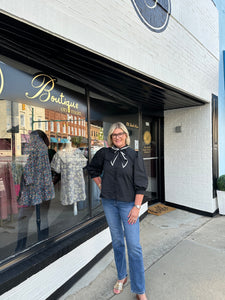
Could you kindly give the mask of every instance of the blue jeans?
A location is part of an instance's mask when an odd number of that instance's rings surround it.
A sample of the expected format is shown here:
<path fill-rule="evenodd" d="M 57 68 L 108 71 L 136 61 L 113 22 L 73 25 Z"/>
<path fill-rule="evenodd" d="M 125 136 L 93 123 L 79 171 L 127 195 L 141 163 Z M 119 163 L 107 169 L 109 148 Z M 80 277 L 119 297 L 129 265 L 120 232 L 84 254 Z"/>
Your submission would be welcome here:
<path fill-rule="evenodd" d="M 119 280 L 123 279 L 127 276 L 127 272 L 126 259 L 125 248 L 124 235 L 125 235 L 128 253 L 129 267 L 130 279 L 131 285 L 131 289 L 132 293 L 141 294 L 145 293 L 145 277 L 142 250 L 140 243 L 139 232 L 139 218 L 135 224 L 128 224 L 128 215 L 134 204 L 133 202 L 125 202 L 102 198 L 102 202 L 105 214 L 110 231 L 112 239 L 112 244 L 114 252 L 115 261 Z"/>

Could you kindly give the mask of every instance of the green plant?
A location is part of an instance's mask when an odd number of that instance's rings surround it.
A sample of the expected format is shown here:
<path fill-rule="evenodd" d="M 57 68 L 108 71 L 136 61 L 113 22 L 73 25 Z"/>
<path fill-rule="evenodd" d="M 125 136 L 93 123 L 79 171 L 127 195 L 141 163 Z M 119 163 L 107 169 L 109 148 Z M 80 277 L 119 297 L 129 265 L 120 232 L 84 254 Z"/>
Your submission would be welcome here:
<path fill-rule="evenodd" d="M 225 175 L 222 175 L 218 177 L 217 182 L 217 189 L 221 191 L 225 191 Z"/>
<path fill-rule="evenodd" d="M 76 146 L 76 147 L 80 147 L 81 141 L 82 141 L 82 137 L 78 136 L 76 137 L 72 137 L 71 140 L 72 144 Z"/>

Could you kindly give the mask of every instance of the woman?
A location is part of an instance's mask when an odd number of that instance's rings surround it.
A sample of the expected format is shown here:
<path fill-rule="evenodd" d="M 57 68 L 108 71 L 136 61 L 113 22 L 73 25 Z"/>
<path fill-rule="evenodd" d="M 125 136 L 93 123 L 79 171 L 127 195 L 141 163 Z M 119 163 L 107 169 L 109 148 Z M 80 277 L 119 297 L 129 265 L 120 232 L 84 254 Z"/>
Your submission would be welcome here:
<path fill-rule="evenodd" d="M 145 278 L 142 251 L 139 239 L 139 214 L 145 190 L 148 183 L 143 161 L 140 153 L 135 151 L 129 147 L 130 141 L 128 130 L 123 123 L 119 122 L 113 124 L 110 129 L 108 135 L 108 140 L 109 148 L 102 148 L 96 153 L 88 167 L 88 171 L 95 182 L 101 190 L 101 194 L 102 202 L 105 214 L 111 233 L 115 261 L 118 275 L 118 279 L 114 287 L 114 293 L 118 294 L 122 292 L 123 286 L 127 281 L 127 274 L 125 250 L 124 235 L 125 235 L 128 253 L 130 278 L 131 286 L 131 291 L 136 294 L 137 299 L 143 300 L 147 299 L 145 292 Z"/>

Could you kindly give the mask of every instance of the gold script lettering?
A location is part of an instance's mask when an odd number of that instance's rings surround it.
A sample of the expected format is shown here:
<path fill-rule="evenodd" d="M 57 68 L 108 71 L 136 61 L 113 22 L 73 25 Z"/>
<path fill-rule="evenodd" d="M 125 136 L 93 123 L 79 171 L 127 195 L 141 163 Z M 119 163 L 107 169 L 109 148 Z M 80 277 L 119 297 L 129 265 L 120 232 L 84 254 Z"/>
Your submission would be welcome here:
<path fill-rule="evenodd" d="M 71 101 L 67 100 L 62 91 L 58 97 L 51 94 L 51 92 L 54 88 L 55 84 L 55 79 L 47 75 L 43 74 L 37 74 L 32 80 L 31 84 L 33 88 L 38 89 L 36 93 L 32 96 L 30 96 L 28 92 L 25 93 L 26 97 L 30 99 L 38 98 L 39 101 L 44 102 L 51 101 L 52 103 L 56 103 L 60 105 L 68 107 L 67 108 L 67 112 L 69 113 L 71 112 L 71 108 L 73 109 L 77 109 L 78 111 L 78 103 Z M 66 109 L 62 109 L 60 110 L 66 112 Z"/>
<path fill-rule="evenodd" d="M 30 97 L 28 92 L 25 93 L 26 98 L 33 99 L 39 97 L 39 100 L 42 102 L 47 102 L 50 98 L 51 94 L 49 93 L 53 90 L 54 86 L 54 81 L 56 80 L 47 75 L 43 74 L 38 74 L 33 78 L 31 84 L 33 88 L 38 89 L 38 90 L 36 94 Z"/>
<path fill-rule="evenodd" d="M 68 111 L 70 114 L 71 108 L 78 109 L 78 103 L 76 103 L 72 101 L 67 100 L 63 94 L 62 92 L 59 97 L 51 96 L 51 102 L 53 102 L 57 103 L 61 105 L 67 106 Z"/>

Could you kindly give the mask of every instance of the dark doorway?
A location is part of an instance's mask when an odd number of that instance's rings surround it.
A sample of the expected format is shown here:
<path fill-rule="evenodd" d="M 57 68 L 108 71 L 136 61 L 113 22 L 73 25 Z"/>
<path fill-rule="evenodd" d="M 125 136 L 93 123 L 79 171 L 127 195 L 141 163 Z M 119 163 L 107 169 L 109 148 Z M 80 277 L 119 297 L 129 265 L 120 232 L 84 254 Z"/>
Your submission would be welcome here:
<path fill-rule="evenodd" d="M 154 118 L 147 116 L 143 115 L 142 120 L 142 153 L 148 178 L 148 185 L 147 189 L 145 193 L 145 199 L 151 203 L 153 203 L 164 200 L 163 193 L 164 188 L 163 171 L 163 147 L 162 130 L 163 126 L 161 126 L 161 120 L 158 118 Z"/>

